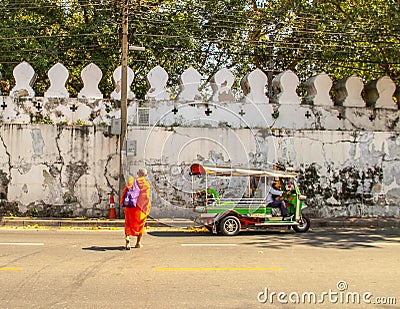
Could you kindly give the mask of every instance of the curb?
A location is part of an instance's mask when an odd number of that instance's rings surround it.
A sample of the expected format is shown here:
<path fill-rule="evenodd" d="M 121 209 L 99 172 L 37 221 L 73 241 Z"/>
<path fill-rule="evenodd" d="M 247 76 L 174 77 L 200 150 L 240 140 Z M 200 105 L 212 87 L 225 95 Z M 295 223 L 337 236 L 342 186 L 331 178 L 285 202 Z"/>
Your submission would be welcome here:
<path fill-rule="evenodd" d="M 102 227 L 103 228 L 124 228 L 124 219 L 83 219 L 77 218 L 73 219 L 61 218 L 41 218 L 19 217 L 3 217 L 0 221 L 0 227 L 51 227 L 58 228 L 65 227 L 88 228 Z M 190 220 L 184 219 L 155 219 L 149 218 L 146 223 L 146 227 L 173 227 L 178 228 L 193 227 L 200 226 Z"/>
<path fill-rule="evenodd" d="M 0 227 L 54 227 L 58 228 L 63 227 L 93 228 L 97 227 L 106 228 L 124 228 L 124 219 L 95 219 L 77 218 L 73 219 L 67 218 L 41 218 L 19 217 L 17 218 L 3 217 L 0 222 Z M 372 228 L 383 228 L 385 227 L 400 228 L 400 218 L 311 218 L 311 226 L 314 228 L 325 228 L 329 227 L 336 228 L 353 228 L 357 227 Z M 159 218 L 161 219 L 148 218 L 146 226 L 149 227 L 189 228 L 200 227 L 200 225 L 190 220 L 182 218 Z"/>
<path fill-rule="evenodd" d="M 36 226 L 45 227 L 100 227 L 124 227 L 124 220 L 88 219 L 72 219 L 50 218 L 31 218 L 25 217 L 23 218 L 2 218 L 0 226 L 7 227 L 32 227 Z"/>

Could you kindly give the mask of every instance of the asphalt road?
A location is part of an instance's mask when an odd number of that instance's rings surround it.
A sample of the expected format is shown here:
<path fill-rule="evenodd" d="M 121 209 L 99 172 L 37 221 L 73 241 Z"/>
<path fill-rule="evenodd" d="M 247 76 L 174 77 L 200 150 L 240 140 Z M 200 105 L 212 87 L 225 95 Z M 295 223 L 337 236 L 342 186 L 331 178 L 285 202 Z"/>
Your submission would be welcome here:
<path fill-rule="evenodd" d="M 208 233 L 155 228 L 148 230 L 143 240 L 144 248 L 127 251 L 123 250 L 123 230 L 72 230 L 50 229 L 34 230 L 1 228 L 0 235 L 0 308 L 276 308 L 280 307 L 291 308 L 399 308 L 400 300 L 400 232 L 399 228 L 373 229 L 314 229 L 304 235 L 285 231 L 247 232 L 234 237 L 214 236 Z M 386 303 L 383 307 L 377 303 Z"/>

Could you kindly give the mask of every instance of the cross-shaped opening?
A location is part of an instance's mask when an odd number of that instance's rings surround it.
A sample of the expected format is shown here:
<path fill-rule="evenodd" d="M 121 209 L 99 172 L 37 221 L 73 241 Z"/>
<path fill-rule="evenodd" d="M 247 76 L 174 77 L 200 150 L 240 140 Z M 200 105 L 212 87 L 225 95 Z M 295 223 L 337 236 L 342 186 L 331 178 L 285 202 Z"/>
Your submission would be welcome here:
<path fill-rule="evenodd" d="M 38 102 L 35 102 L 33 103 L 36 108 L 36 109 L 41 110 L 42 109 L 42 105 Z"/>
<path fill-rule="evenodd" d="M 212 112 L 208 106 L 207 109 L 205 112 L 206 115 L 209 116 L 210 116 L 210 115 Z"/>
<path fill-rule="evenodd" d="M 339 115 L 336 117 L 340 120 L 345 119 L 345 118 L 340 112 Z"/>

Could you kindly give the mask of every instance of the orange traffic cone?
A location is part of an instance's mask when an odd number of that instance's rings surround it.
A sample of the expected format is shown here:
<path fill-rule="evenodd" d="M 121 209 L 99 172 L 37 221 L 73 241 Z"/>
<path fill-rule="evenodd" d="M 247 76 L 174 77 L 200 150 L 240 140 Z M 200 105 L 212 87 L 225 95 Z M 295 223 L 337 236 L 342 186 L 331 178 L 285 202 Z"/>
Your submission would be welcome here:
<path fill-rule="evenodd" d="M 110 205 L 108 218 L 111 219 L 116 219 L 116 210 L 114 206 L 114 196 L 112 193 L 110 196 Z"/>

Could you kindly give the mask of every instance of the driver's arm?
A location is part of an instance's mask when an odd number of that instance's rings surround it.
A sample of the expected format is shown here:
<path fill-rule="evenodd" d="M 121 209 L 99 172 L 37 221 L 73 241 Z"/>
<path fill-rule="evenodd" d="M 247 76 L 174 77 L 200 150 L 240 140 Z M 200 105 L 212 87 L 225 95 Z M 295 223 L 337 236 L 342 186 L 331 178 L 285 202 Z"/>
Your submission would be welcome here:
<path fill-rule="evenodd" d="M 275 189 L 271 186 L 269 188 L 269 193 L 272 193 L 270 194 L 275 195 L 282 196 L 283 192 L 283 191 Z"/>

